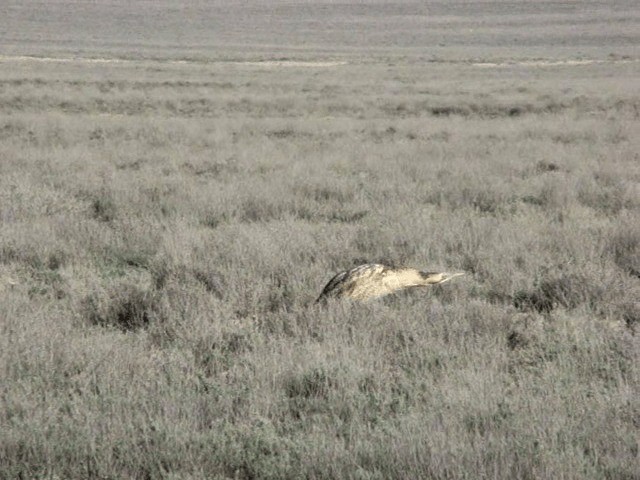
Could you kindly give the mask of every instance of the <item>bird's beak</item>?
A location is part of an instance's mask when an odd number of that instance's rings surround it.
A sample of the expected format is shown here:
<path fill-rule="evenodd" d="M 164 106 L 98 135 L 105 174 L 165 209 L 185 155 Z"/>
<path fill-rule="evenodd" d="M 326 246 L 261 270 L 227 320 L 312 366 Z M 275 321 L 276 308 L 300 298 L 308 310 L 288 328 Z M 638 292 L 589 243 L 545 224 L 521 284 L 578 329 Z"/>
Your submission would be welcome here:
<path fill-rule="evenodd" d="M 443 283 L 448 281 L 456 277 L 458 277 L 466 274 L 463 272 L 459 272 L 457 273 L 444 273 L 443 275 L 443 279 L 439 282 L 437 283 Z"/>

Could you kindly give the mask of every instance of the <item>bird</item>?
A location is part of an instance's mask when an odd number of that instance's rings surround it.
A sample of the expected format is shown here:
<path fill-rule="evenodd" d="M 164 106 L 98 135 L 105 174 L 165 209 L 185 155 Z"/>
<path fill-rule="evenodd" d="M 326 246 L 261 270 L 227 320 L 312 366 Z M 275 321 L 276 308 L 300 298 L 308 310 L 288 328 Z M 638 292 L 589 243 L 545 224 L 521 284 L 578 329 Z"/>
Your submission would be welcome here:
<path fill-rule="evenodd" d="M 421 287 L 444 283 L 456 277 L 463 275 L 465 273 L 430 272 L 408 267 L 395 267 L 374 263 L 366 263 L 336 274 L 326 285 L 315 303 L 323 301 L 329 298 L 347 298 L 360 301 L 365 301 L 387 295 L 402 290 L 414 287 Z"/>

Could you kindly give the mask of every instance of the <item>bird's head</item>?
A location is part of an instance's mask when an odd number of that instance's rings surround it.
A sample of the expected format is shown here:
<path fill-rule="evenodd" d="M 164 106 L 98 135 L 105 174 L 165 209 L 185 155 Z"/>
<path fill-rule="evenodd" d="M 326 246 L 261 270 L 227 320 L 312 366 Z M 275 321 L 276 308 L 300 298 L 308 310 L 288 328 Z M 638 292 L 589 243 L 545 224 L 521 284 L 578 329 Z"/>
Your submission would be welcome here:
<path fill-rule="evenodd" d="M 440 284 L 448 281 L 456 277 L 464 275 L 463 271 L 459 273 L 437 272 L 425 272 L 421 271 L 420 274 L 425 285 L 431 285 Z"/>

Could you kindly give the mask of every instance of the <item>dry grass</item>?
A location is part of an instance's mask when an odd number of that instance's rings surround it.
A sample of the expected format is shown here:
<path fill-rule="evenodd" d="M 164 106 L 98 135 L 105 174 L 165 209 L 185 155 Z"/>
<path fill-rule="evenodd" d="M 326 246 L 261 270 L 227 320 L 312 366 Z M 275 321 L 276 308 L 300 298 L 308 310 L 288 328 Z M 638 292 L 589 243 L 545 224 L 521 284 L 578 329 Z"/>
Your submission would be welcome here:
<path fill-rule="evenodd" d="M 119 63 L 0 60 L 0 306 L 0 478 L 581 478 L 638 479 L 640 410 L 640 208 L 639 63 L 606 56 L 591 64 L 510 65 L 498 39 L 532 11 L 514 17 L 502 28 L 489 2 L 483 35 L 496 41 L 486 59 L 502 65 L 483 69 L 468 61 L 430 61 L 403 44 L 362 50 L 322 48 L 297 51 L 295 59 L 306 62 L 338 60 L 347 64 L 315 66 L 244 64 L 250 50 L 227 47 L 228 63 L 204 60 L 182 63 L 150 60 L 149 45 Z M 469 272 L 459 282 L 395 296 L 362 306 L 349 303 L 312 304 L 333 273 L 366 261 Z M 622 29 L 609 46 L 616 51 L 629 31 Z M 42 56 L 63 48 L 62 40 L 38 51 Z M 575 20 L 585 29 L 591 13 Z M 163 58 L 181 58 L 174 50 Z"/>

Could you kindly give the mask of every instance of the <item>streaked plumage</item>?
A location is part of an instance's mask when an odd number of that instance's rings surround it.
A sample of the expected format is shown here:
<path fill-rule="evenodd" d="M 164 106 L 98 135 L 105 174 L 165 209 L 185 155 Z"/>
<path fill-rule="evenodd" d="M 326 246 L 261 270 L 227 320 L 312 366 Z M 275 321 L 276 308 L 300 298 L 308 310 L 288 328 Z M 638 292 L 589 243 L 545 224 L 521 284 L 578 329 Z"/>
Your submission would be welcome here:
<path fill-rule="evenodd" d="M 379 264 L 364 264 L 339 273 L 332 278 L 324 288 L 317 301 L 329 298 L 348 298 L 363 301 L 387 295 L 408 288 L 426 286 L 443 283 L 464 273 L 428 272 L 406 267 L 396 268 Z"/>

